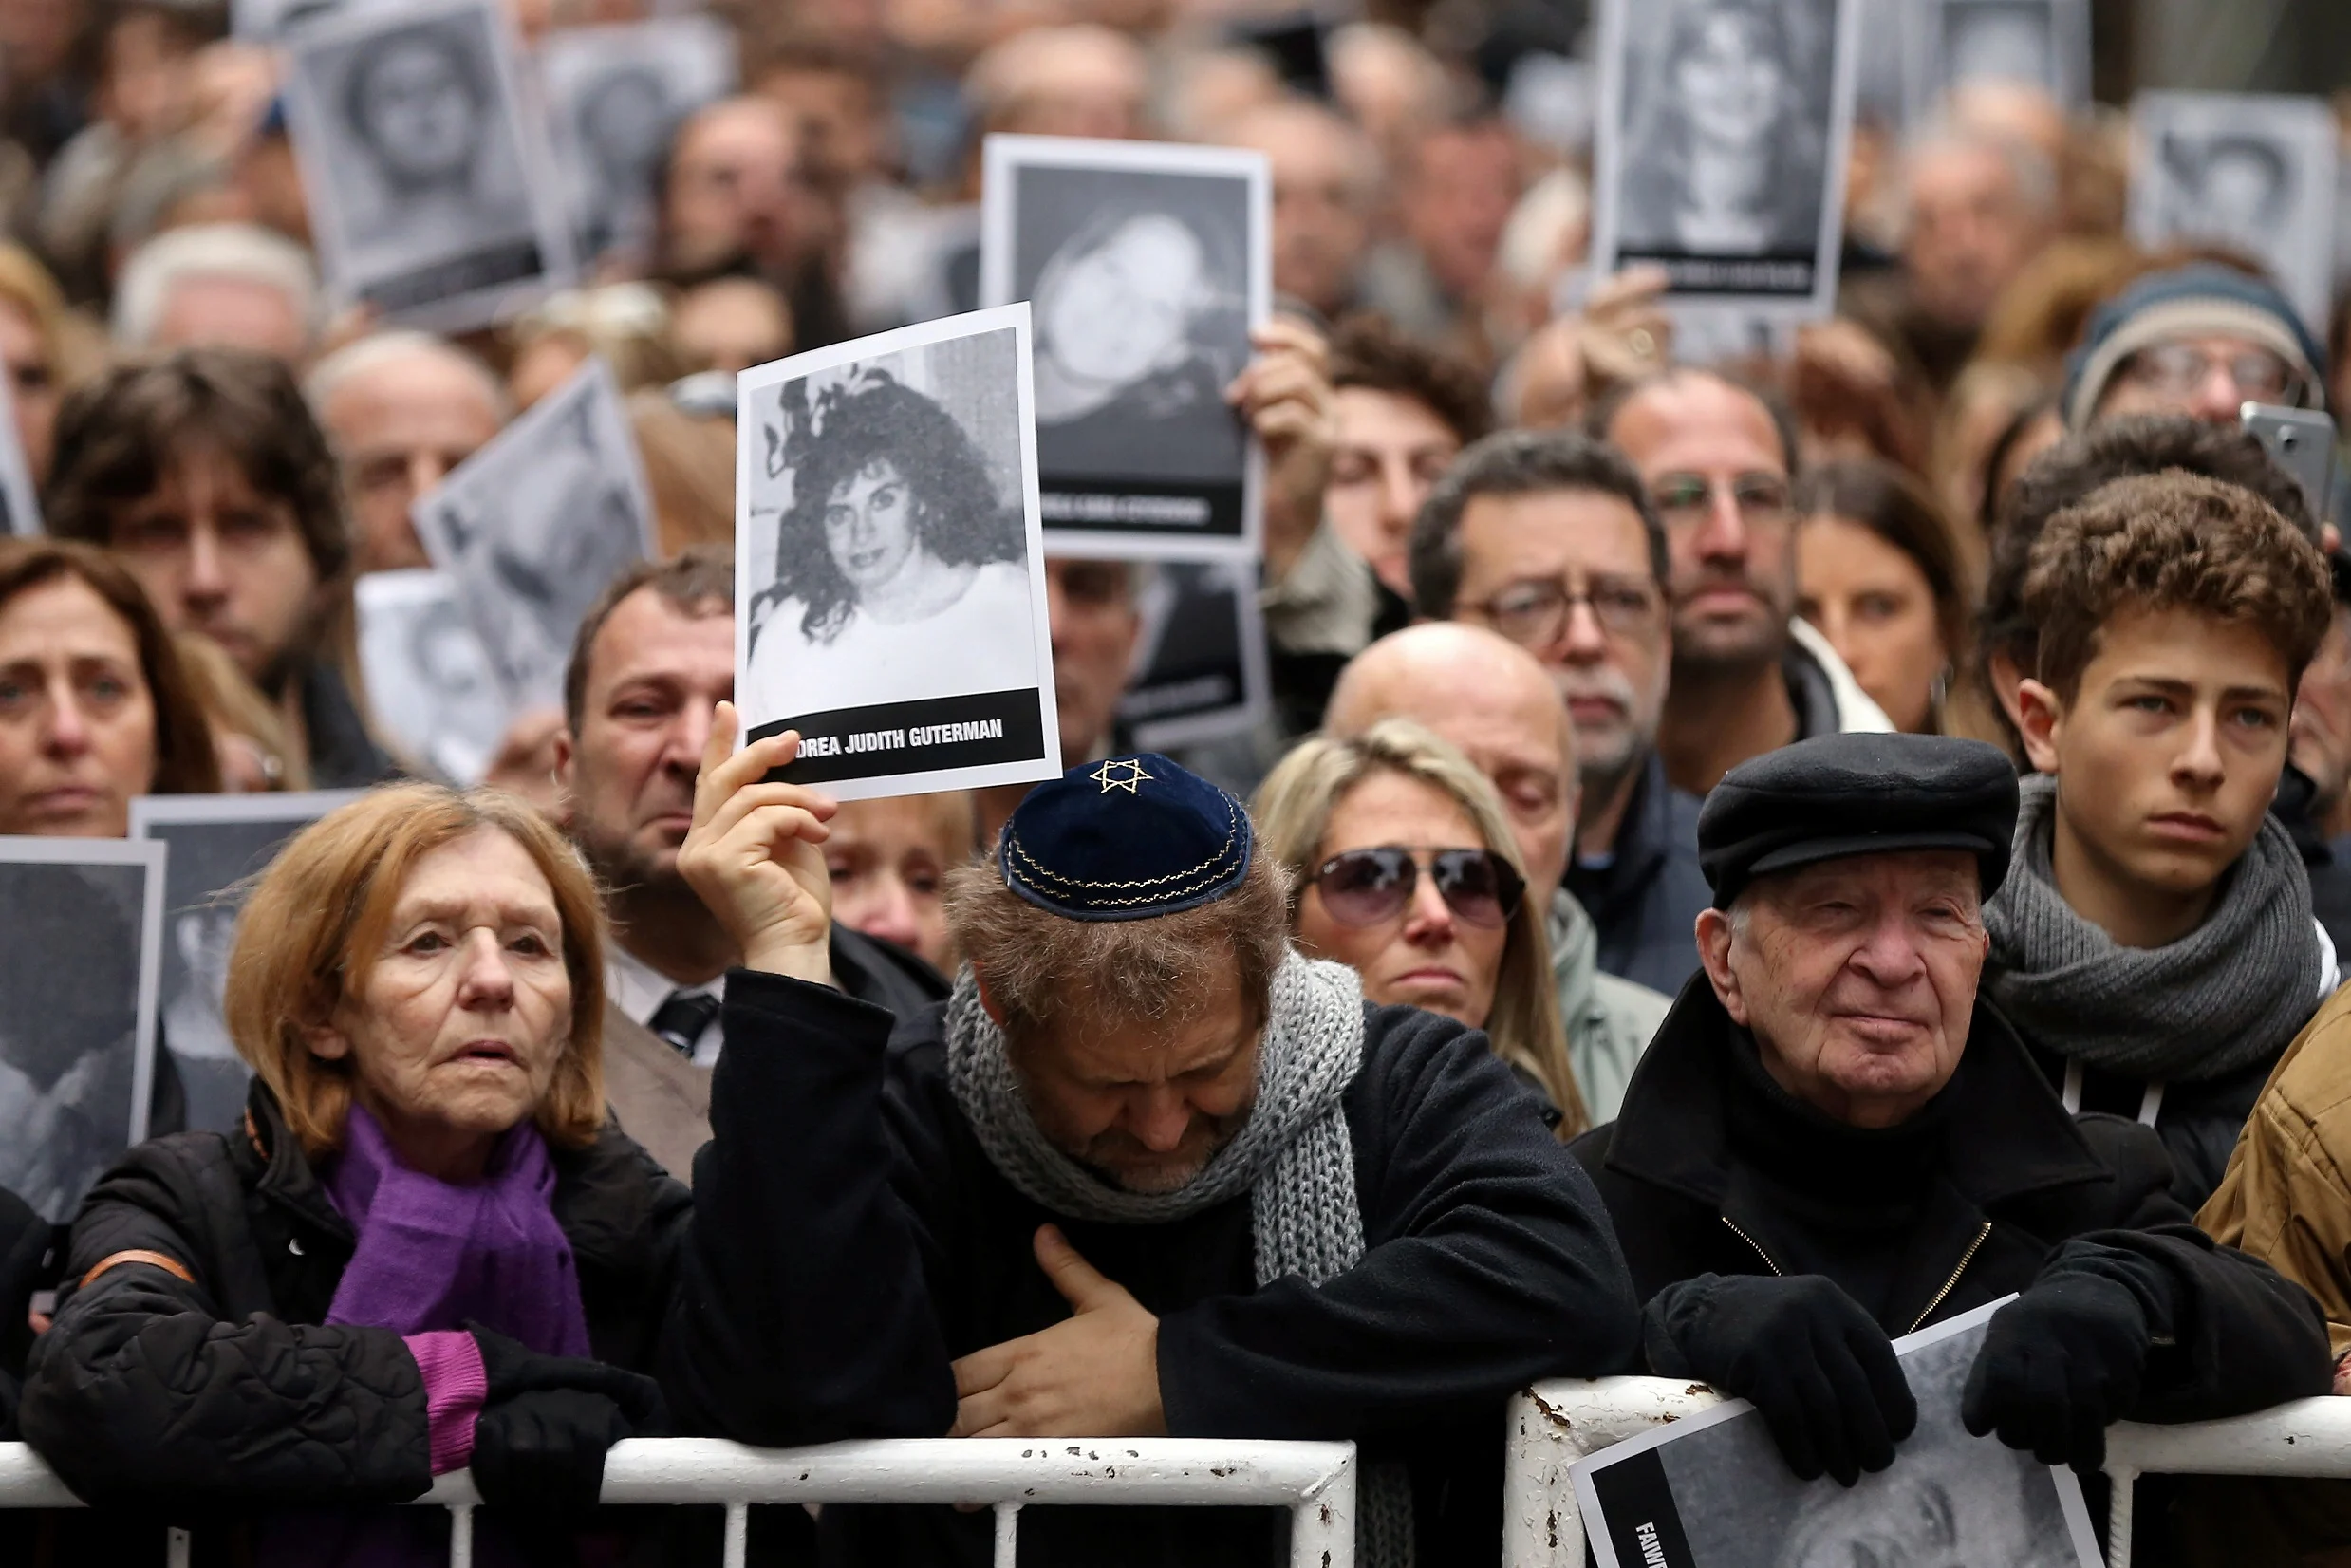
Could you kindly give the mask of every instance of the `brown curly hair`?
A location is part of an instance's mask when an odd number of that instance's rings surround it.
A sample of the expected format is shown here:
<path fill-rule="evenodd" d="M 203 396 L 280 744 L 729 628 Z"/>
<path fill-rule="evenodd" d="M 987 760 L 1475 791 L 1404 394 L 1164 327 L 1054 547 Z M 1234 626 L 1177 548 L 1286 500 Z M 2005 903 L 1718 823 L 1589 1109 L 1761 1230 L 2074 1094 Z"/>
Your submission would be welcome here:
<path fill-rule="evenodd" d="M 1467 362 L 1407 337 L 1384 317 L 1367 312 L 1349 316 L 1338 324 L 1330 342 L 1330 380 L 1334 390 L 1353 387 L 1407 397 L 1425 404 L 1465 447 L 1494 429 L 1494 412 L 1485 379 Z"/>
<path fill-rule="evenodd" d="M 2124 611 L 2179 609 L 2254 628 L 2286 659 L 2290 687 L 2309 663 L 2331 623 L 2333 604 L 2328 568 L 2319 549 L 2273 507 L 2241 487 L 2174 471 L 2116 479 L 2052 517 L 2032 549 L 2022 589 L 2023 607 L 2038 627 L 2037 678 L 2070 703 L 2107 623 Z"/>

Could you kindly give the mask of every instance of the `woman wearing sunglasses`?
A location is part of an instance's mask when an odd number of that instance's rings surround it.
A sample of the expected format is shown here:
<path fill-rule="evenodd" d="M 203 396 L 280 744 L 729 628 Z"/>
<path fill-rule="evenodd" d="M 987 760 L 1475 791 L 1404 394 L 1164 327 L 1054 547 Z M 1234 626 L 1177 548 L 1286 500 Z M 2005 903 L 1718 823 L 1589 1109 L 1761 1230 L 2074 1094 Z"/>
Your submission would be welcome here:
<path fill-rule="evenodd" d="M 1562 1142 L 1585 1129 L 1589 1120 L 1569 1063 L 1540 912 L 1525 900 L 1523 871 L 1507 820 L 1488 780 L 1460 751 L 1416 722 L 1390 719 L 1348 740 L 1313 737 L 1292 750 L 1264 780 L 1251 811 L 1260 840 L 1293 879 L 1292 924 L 1299 949 L 1358 969 L 1368 1000 L 1423 1008 L 1485 1031 L 1496 1054 L 1545 1099 Z"/>

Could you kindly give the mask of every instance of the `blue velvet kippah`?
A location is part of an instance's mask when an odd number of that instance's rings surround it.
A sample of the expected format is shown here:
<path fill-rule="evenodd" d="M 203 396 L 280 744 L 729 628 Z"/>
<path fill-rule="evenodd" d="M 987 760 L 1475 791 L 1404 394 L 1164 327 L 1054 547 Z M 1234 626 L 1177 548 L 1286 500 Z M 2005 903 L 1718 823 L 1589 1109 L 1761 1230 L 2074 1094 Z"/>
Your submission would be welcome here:
<path fill-rule="evenodd" d="M 1250 862 L 1254 835 L 1245 811 L 1236 798 L 1157 753 L 1080 765 L 1034 790 L 1014 812 L 999 837 L 998 862 L 1008 886 L 1024 899 L 1060 917 L 1084 921 L 1124 921 L 1175 913 L 1213 902 L 1241 885 Z"/>

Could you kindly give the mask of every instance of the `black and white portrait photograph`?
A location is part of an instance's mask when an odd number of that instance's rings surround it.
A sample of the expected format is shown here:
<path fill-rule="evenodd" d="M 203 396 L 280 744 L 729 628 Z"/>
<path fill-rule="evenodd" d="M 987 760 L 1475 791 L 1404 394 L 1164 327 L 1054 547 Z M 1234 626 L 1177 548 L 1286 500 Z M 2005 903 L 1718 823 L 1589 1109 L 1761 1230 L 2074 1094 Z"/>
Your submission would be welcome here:
<path fill-rule="evenodd" d="M 51 1222 L 69 1222 L 88 1186 L 133 1144 L 144 1139 L 153 1074 L 165 849 L 149 841 L 0 838 L 0 907 L 12 915 L 8 941 L 0 943 L 0 1184 Z"/>
<path fill-rule="evenodd" d="M 388 318 L 449 330 L 487 324 L 574 277 L 569 228 L 543 128 L 519 92 L 509 23 L 488 0 L 442 0 L 391 10 L 365 9 L 298 27 L 287 42 L 289 115 L 323 271 L 338 301 L 369 305 Z"/>
<path fill-rule="evenodd" d="M 1250 359 L 1249 330 L 1270 311 L 1270 179 L 1262 155 L 1234 150 L 995 135 L 984 145 L 980 300 L 985 303 L 1031 302 L 1036 344 L 1036 439 L 1045 522 L 1055 553 L 1155 558 L 1229 556 L 1255 553 L 1258 464 L 1245 424 L 1223 392 Z"/>
<path fill-rule="evenodd" d="M 359 796 L 357 791 L 222 795 L 145 795 L 131 802 L 130 837 L 162 843 L 167 849 L 159 968 L 160 1041 L 180 1079 L 190 1129 L 234 1131 L 244 1111 L 250 1073 L 231 1040 L 223 1012 L 229 962 L 245 888 L 294 834 L 327 812 Z"/>
<path fill-rule="evenodd" d="M 538 47 L 539 82 L 548 109 L 554 150 L 565 177 L 579 256 L 587 263 L 618 249 L 641 249 L 649 242 L 655 177 L 676 127 L 694 110 L 729 93 L 737 78 L 734 34 L 707 16 L 680 16 L 645 22 L 556 29 Z"/>
<path fill-rule="evenodd" d="M 1910 113 L 1914 122 L 1933 116 L 1952 88 L 1971 83 L 2018 82 L 2043 88 L 2061 106 L 2079 107 L 2088 100 L 2090 65 L 2090 0 L 1922 0 L 1908 10 L 1911 59 Z"/>
<path fill-rule="evenodd" d="M 434 569 L 415 569 L 366 573 L 355 581 L 360 663 L 373 716 L 413 771 L 463 788 L 481 781 L 512 719 L 505 692 L 448 576 Z"/>
<path fill-rule="evenodd" d="M 1714 297 L 1826 316 L 1834 300 L 1842 222 L 1842 189 L 1853 111 L 1857 33 L 1856 0 L 1608 0 L 1601 10 L 1599 121 L 1595 147 L 1594 273 L 1602 276 L 1632 263 L 1653 263 L 1667 270 L 1671 294 Z"/>
<path fill-rule="evenodd" d="M 654 535 L 649 494 L 626 414 L 609 368 L 593 357 L 563 385 L 537 402 L 415 502 L 411 513 L 428 555 L 457 584 L 458 596 L 513 713 L 560 705 L 563 675 L 579 622 L 608 583 L 629 565 L 652 552 Z"/>
<path fill-rule="evenodd" d="M 1268 715 L 1271 703 L 1265 632 L 1258 604 L 1259 571 L 1253 562 L 1167 562 L 1141 568 L 1148 575 L 1136 597 L 1140 626 L 1132 673 L 1117 710 L 1136 750 L 1160 751 L 1249 733 Z"/>
<path fill-rule="evenodd" d="M 401 8 L 403 0 L 231 0 L 230 14 L 233 32 L 236 37 L 261 42 L 280 41 L 296 29 L 323 21 L 365 13 L 394 11 Z"/>
<path fill-rule="evenodd" d="M 1964 1387 L 1992 1314 L 2004 1301 L 1893 1342 L 1918 1406 L 1917 1428 L 1898 1447 L 1893 1465 L 1846 1489 L 1831 1478 L 1797 1481 L 1751 1404 L 1737 1400 L 1602 1451 L 1576 1465 L 1573 1474 L 1593 1554 L 1602 1568 L 2098 1568 L 2100 1560 L 2079 1481 L 2069 1469 L 2042 1464 L 2029 1453 L 1967 1432 L 1959 1416 Z"/>
<path fill-rule="evenodd" d="M 2133 153 L 2129 214 L 2133 238 L 2150 248 L 2179 242 L 2224 246 L 2262 265 L 2276 278 L 2315 333 L 2325 333 L 2332 284 L 2338 151 L 2336 121 L 2326 102 L 2310 96 L 2166 92 L 2140 93 L 2132 104 Z"/>
<path fill-rule="evenodd" d="M 1060 770 L 1032 429 L 1027 305 L 1015 305 L 911 327 L 751 369 L 738 378 L 737 690 L 748 741 L 790 727 L 803 733 L 804 750 L 788 776 L 854 799 L 1049 778 Z"/>

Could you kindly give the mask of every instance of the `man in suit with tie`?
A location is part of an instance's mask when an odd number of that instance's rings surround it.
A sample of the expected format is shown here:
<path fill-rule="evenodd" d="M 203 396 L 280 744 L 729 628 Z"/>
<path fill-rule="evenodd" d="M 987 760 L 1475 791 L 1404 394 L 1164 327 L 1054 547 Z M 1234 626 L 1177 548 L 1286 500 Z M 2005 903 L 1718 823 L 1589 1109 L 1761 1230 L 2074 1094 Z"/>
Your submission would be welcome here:
<path fill-rule="evenodd" d="M 708 1135 L 709 1076 L 723 1043 L 719 1016 L 726 969 L 738 961 L 734 943 L 676 871 L 678 850 L 691 824 L 696 778 L 716 702 L 733 697 L 735 578 L 731 554 L 722 547 L 700 546 L 665 562 L 638 562 L 614 581 L 585 615 L 573 644 L 565 685 L 566 727 L 556 746 L 560 819 L 607 888 L 608 957 L 605 1068 L 608 1099 L 625 1129 L 681 1179 L 690 1180 L 692 1156 Z M 905 949 L 835 926 L 830 956 L 844 990 L 906 1018 L 946 996 L 946 983 L 927 963 Z"/>

